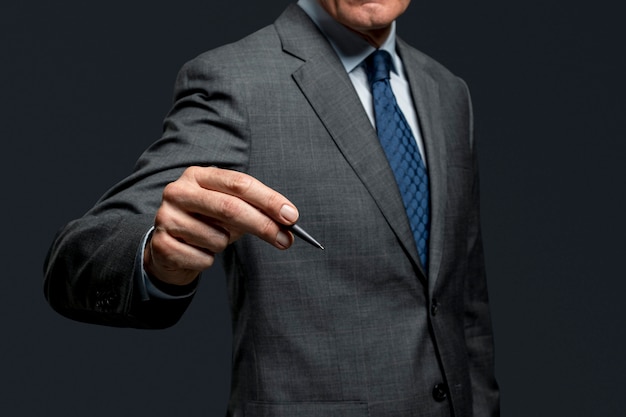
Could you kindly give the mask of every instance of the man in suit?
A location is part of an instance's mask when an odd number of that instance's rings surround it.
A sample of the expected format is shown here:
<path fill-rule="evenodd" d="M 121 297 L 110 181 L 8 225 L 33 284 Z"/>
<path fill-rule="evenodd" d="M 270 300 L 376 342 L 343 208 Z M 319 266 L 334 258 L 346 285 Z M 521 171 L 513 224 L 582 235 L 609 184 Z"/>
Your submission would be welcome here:
<path fill-rule="evenodd" d="M 221 255 L 228 279 L 233 325 L 233 379 L 229 416 L 498 416 L 498 388 L 493 375 L 493 347 L 479 223 L 477 174 L 470 99 L 465 83 L 437 63 L 395 37 L 395 21 L 411 0 L 303 0 L 287 9 L 273 24 L 238 42 L 201 55 L 183 66 L 175 86 L 175 103 L 166 120 L 163 137 L 142 155 L 133 174 L 112 189 L 82 218 L 68 224 L 56 238 L 46 262 L 46 295 L 53 308 L 70 318 L 109 325 L 157 328 L 174 324 L 190 302 L 201 271 L 212 266 L 215 256 Z M 404 192 L 375 127 L 380 121 L 373 88 L 368 85 L 367 57 L 377 50 L 386 50 L 391 64 L 390 83 L 419 159 L 428 172 L 428 231 L 418 239 L 404 203 Z M 288 227 L 298 221 L 325 246 L 324 252 L 295 239 Z"/>

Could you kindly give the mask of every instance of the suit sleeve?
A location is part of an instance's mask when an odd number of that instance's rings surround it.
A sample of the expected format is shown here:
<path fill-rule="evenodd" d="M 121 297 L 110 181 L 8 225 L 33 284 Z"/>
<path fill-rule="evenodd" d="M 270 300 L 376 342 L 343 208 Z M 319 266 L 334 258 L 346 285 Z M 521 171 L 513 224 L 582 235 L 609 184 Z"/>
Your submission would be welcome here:
<path fill-rule="evenodd" d="M 494 351 L 492 327 L 490 314 L 480 222 L 478 162 L 476 147 L 473 136 L 473 119 L 471 101 L 467 87 L 464 83 L 467 94 L 470 119 L 469 123 L 474 177 L 472 183 L 471 196 L 472 200 L 468 228 L 468 272 L 465 286 L 464 319 L 465 337 L 469 362 L 469 367 L 472 390 L 473 412 L 474 416 L 494 417 L 499 415 L 499 389 L 494 374 Z"/>
<path fill-rule="evenodd" d="M 193 297 L 178 299 L 147 298 L 133 277 L 140 273 L 137 254 L 145 235 L 152 226 L 155 214 L 160 204 L 163 187 L 177 179 L 187 167 L 212 165 L 245 171 L 247 162 L 247 124 L 240 97 L 245 89 L 236 88 L 236 77 L 223 76 L 223 71 L 213 69 L 209 58 L 200 56 L 183 67 L 176 81 L 173 107 L 165 120 L 163 136 L 140 157 L 133 173 L 106 193 L 94 207 L 81 218 L 71 222 L 58 233 L 50 249 L 44 265 L 44 293 L 51 306 L 63 315 L 76 320 L 113 326 L 148 328 L 161 328 L 170 326 L 177 322 Z"/>

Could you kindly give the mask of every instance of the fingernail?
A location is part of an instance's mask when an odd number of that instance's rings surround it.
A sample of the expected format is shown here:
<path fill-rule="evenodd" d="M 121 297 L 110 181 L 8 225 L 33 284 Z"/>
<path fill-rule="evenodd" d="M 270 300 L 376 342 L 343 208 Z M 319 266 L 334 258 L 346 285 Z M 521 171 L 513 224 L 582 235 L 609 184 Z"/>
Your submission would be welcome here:
<path fill-rule="evenodd" d="M 295 222 L 298 218 L 298 213 L 296 209 L 291 206 L 287 205 L 283 205 L 280 210 L 280 215 L 285 219 L 290 222 Z"/>
<path fill-rule="evenodd" d="M 285 248 L 289 247 L 291 243 L 291 240 L 289 236 L 286 232 L 280 231 L 279 231 L 276 238 L 276 242 L 281 246 Z"/>

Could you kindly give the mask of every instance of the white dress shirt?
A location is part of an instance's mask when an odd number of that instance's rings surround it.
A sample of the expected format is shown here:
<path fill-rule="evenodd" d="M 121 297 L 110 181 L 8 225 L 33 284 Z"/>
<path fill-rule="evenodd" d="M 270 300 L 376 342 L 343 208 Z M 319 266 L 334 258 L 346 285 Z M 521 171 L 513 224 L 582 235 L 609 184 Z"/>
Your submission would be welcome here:
<path fill-rule="evenodd" d="M 331 45 L 336 52 L 351 80 L 354 87 L 373 126 L 375 126 L 374 110 L 372 100 L 372 96 L 364 65 L 365 59 L 377 49 L 369 44 L 366 40 L 338 22 L 326 12 L 317 0 L 299 0 L 298 4 L 313 21 L 328 40 Z M 389 36 L 379 49 L 387 51 L 392 56 L 392 67 L 390 75 L 390 84 L 399 106 L 407 121 L 417 142 L 422 159 L 426 166 L 426 159 L 417 116 L 408 82 L 405 76 L 402 62 L 396 51 L 396 25 L 394 20 Z"/>
<path fill-rule="evenodd" d="M 340 59 L 357 93 L 371 123 L 375 128 L 375 118 L 371 92 L 364 65 L 364 60 L 376 49 L 363 38 L 336 21 L 322 7 L 317 0 L 299 0 L 297 4 L 313 21 L 328 40 Z M 390 75 L 390 83 L 398 104 L 408 123 L 416 140 L 420 153 L 425 164 L 426 160 L 416 112 L 408 82 L 404 74 L 404 68 L 401 60 L 396 51 L 396 41 L 395 22 L 393 22 L 390 35 L 379 49 L 389 52 L 392 58 L 392 67 Z M 162 291 L 153 285 L 150 278 L 143 268 L 143 259 L 145 243 L 153 229 L 150 229 L 146 234 L 137 254 L 137 269 L 140 273 L 138 285 L 142 298 L 147 299 L 151 297 L 166 299 L 184 298 L 192 295 L 195 290 L 186 295 L 173 296 Z"/>

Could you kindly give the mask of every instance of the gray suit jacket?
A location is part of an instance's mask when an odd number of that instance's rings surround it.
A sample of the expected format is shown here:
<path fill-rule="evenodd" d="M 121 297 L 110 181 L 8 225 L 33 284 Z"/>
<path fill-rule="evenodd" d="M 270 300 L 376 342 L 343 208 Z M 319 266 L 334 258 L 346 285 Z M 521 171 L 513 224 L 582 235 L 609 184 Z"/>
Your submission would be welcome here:
<path fill-rule="evenodd" d="M 288 251 L 280 251 L 249 235 L 230 246 L 223 255 L 234 324 L 233 383 L 229 414 L 235 416 L 498 416 L 498 389 L 494 379 L 492 339 L 479 224 L 478 189 L 470 99 L 465 84 L 436 62 L 398 40 L 398 49 L 406 68 L 425 143 L 431 186 L 432 221 L 429 274 L 422 269 L 396 183 L 375 133 L 345 71 L 328 43 L 300 8 L 292 6 L 272 25 L 238 42 L 201 55 L 182 68 L 175 88 L 175 103 L 165 122 L 163 137 L 142 155 L 133 174 L 108 192 L 89 213 L 61 230 L 46 260 L 46 294 L 51 305 L 61 313 L 74 319 L 118 326 L 165 327 L 176 322 L 190 301 L 141 300 L 134 286 L 138 243 L 152 224 L 164 185 L 176 179 L 188 165 L 213 165 L 247 172 L 287 196 L 299 208 L 302 224 L 327 247 L 322 252 L 298 240 Z"/>

